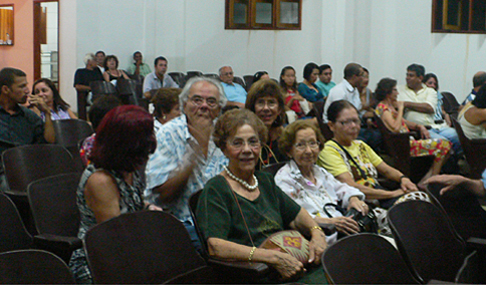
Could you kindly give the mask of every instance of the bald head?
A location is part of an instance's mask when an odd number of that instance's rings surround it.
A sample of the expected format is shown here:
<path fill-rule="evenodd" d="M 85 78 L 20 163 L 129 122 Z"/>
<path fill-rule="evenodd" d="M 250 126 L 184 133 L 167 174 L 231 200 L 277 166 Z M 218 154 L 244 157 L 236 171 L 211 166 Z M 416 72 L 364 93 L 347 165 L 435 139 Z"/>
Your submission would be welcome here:
<path fill-rule="evenodd" d="M 486 72 L 482 71 L 479 71 L 474 75 L 473 80 L 473 86 L 476 92 L 477 91 L 478 91 L 482 85 L 483 86 L 486 82 Z"/>

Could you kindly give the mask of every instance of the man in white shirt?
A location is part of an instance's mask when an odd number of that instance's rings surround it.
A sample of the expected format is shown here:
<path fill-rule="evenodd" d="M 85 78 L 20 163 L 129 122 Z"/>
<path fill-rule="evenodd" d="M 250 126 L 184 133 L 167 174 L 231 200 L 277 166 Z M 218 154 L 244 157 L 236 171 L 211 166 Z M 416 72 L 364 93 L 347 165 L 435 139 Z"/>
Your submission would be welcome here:
<path fill-rule="evenodd" d="M 435 122 L 435 111 L 438 103 L 437 92 L 433 89 L 428 87 L 424 84 L 422 82 L 425 72 L 425 68 L 421 65 L 417 64 L 413 64 L 407 67 L 406 82 L 408 83 L 404 86 L 398 86 L 398 101 L 404 101 L 405 115 L 404 113 L 404 118 L 415 123 L 432 127 L 429 131 L 431 138 L 445 139 L 451 141 L 456 155 L 462 151 L 457 133 L 454 129 L 450 127 L 444 122 Z"/>
<path fill-rule="evenodd" d="M 178 84 L 169 76 L 166 73 L 168 66 L 168 62 L 166 58 L 162 56 L 160 56 L 155 59 L 154 64 L 154 71 L 146 76 L 144 80 L 143 90 L 145 98 L 151 98 L 150 90 L 164 88 L 179 88 Z"/>
<path fill-rule="evenodd" d="M 220 78 L 226 96 L 228 100 L 227 106 L 237 106 L 244 109 L 246 100 L 247 94 L 246 90 L 238 83 L 233 82 L 234 76 L 233 69 L 229 66 L 224 66 L 219 69 Z"/>

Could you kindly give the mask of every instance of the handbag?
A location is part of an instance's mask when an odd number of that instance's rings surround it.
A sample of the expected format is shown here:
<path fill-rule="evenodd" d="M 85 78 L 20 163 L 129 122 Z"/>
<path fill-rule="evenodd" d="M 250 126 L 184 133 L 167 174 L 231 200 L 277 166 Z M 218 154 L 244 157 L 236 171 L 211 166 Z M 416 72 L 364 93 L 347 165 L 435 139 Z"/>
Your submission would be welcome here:
<path fill-rule="evenodd" d="M 361 232 L 378 233 L 378 228 L 376 216 L 373 211 L 370 210 L 367 215 L 364 215 L 360 212 L 353 208 L 348 211 L 346 211 L 338 205 L 331 203 L 327 203 L 323 208 L 324 211 L 329 218 L 333 218 L 333 216 L 327 211 L 326 207 L 331 206 L 333 207 L 342 214 L 346 217 L 350 217 L 357 222 Z"/>

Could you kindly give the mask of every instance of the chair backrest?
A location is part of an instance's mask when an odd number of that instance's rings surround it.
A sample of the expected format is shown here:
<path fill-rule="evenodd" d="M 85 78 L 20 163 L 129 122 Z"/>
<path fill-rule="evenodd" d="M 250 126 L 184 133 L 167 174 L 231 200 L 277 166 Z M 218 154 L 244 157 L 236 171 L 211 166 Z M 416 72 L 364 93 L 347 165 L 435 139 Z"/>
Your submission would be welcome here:
<path fill-rule="evenodd" d="M 270 164 L 263 167 L 262 170 L 263 171 L 267 172 L 271 174 L 273 175 L 271 176 L 275 176 L 280 169 L 281 168 L 288 162 L 280 162 L 278 163 Z"/>
<path fill-rule="evenodd" d="M 465 240 L 467 240 L 472 237 L 486 238 L 486 211 L 481 206 L 477 197 L 467 190 L 464 186 L 458 185 L 456 189 L 450 190 L 441 195 L 440 191 L 445 185 L 435 183 L 427 185 L 427 192 L 432 202 L 448 216 L 453 226 L 461 237 Z"/>
<path fill-rule="evenodd" d="M 241 77 L 235 76 L 234 75 L 233 82 L 240 84 L 238 85 L 241 85 L 246 91 L 246 86 L 245 82 Z"/>
<path fill-rule="evenodd" d="M 137 90 L 137 84 L 135 80 L 129 79 L 128 80 L 121 77 L 121 78 L 117 80 L 116 90 L 121 100 L 124 104 L 129 104 L 138 105 Z"/>
<path fill-rule="evenodd" d="M 462 266 L 465 256 L 465 243 L 454 230 L 444 213 L 431 203 L 423 201 L 407 201 L 395 205 L 388 212 L 388 220 L 398 247 L 408 265 L 417 272 L 425 283 L 432 279 L 454 282 L 456 274 Z"/>
<path fill-rule="evenodd" d="M 367 233 L 363 233 L 342 238 L 338 242 L 327 248 L 322 257 L 322 264 L 326 273 L 332 284 L 420 284 L 414 276 L 409 270 L 398 252 L 389 241 L 378 235 Z"/>
<path fill-rule="evenodd" d="M 0 193 L 0 252 L 4 252 L 14 250 L 31 248 L 32 244 L 32 237 L 27 231 L 23 223 L 19 213 L 15 205 L 9 197 L 4 194 Z"/>
<path fill-rule="evenodd" d="M 184 78 L 184 82 L 187 82 L 190 78 L 198 76 L 202 76 L 203 74 L 202 72 L 198 71 L 187 71 L 187 73 L 185 77 Z"/>
<path fill-rule="evenodd" d="M 111 94 L 113 95 L 117 95 L 116 87 L 111 83 L 103 80 L 101 81 L 91 81 L 90 84 L 91 91 L 93 95 L 92 101 L 93 101 L 97 98 L 103 95 Z"/>
<path fill-rule="evenodd" d="M 218 74 L 212 73 L 208 73 L 203 75 L 205 77 L 212 78 L 218 81 L 220 81 L 220 78 Z"/>
<path fill-rule="evenodd" d="M 76 284 L 71 272 L 67 265 L 58 257 L 51 253 L 40 250 L 19 250 L 15 251 L 11 251 L 0 254 L 0 284 Z"/>
<path fill-rule="evenodd" d="M 253 75 L 245 75 L 244 74 L 243 79 L 245 83 L 247 93 L 250 90 L 251 86 L 253 83 Z"/>
<path fill-rule="evenodd" d="M 314 108 L 313 106 L 314 111 L 320 130 L 326 141 L 332 139 L 334 135 L 330 128 L 329 128 L 328 124 L 323 122 L 323 114 L 324 110 L 325 102 L 321 101 L 316 101 L 318 102 L 314 102 Z"/>
<path fill-rule="evenodd" d="M 193 193 L 189 198 L 189 208 L 193 222 L 195 226 L 195 228 L 204 250 L 203 255 L 203 257 L 207 260 L 209 257 L 208 249 L 207 247 L 207 243 L 204 238 L 198 225 L 195 213 L 196 213 L 197 206 L 199 198 L 202 192 L 202 190 L 198 190 L 198 191 Z"/>
<path fill-rule="evenodd" d="M 180 88 L 182 88 L 184 87 L 185 79 L 185 74 L 181 72 L 169 72 L 168 75 L 171 76 L 174 81 L 178 84 Z"/>
<path fill-rule="evenodd" d="M 188 232 L 181 222 L 168 213 L 156 211 L 142 211 L 134 213 L 124 214 L 95 226 L 86 233 L 84 244 L 88 262 L 95 283 L 123 284 L 132 283 L 143 284 L 147 283 L 154 284 L 159 284 L 186 272 L 205 266 L 205 262 L 196 252 L 191 242 Z"/>
<path fill-rule="evenodd" d="M 68 119 L 66 120 L 57 120 L 53 121 L 53 124 L 56 137 L 56 143 L 62 146 L 66 147 L 77 146 L 78 141 L 89 136 L 94 132 L 92 126 L 88 122 L 84 120 L 74 119 Z"/>
<path fill-rule="evenodd" d="M 441 93 L 443 96 L 443 102 L 444 110 L 449 114 L 457 112 L 460 105 L 457 100 L 455 96 L 450 92 L 441 92 Z"/>
<path fill-rule="evenodd" d="M 3 152 L 2 159 L 4 169 L 9 188 L 6 192 L 13 195 L 18 195 L 26 197 L 28 185 L 32 182 L 47 177 L 64 173 L 70 173 L 78 171 L 77 165 L 71 154 L 63 147 L 59 145 L 27 145 L 9 149 Z"/>
<path fill-rule="evenodd" d="M 39 234 L 50 234 L 64 236 L 76 237 L 78 233 L 79 229 L 80 216 L 76 201 L 77 197 L 76 193 L 80 178 L 80 173 L 68 173 L 49 177 L 35 181 L 29 184 L 28 189 L 28 197 L 37 230 Z"/>
<path fill-rule="evenodd" d="M 466 137 L 464 133 L 461 125 L 456 119 L 452 117 L 451 119 L 454 127 L 457 133 L 468 164 L 470 167 L 471 174 L 471 178 L 476 179 L 481 178 L 482 173 L 486 168 L 486 139 L 474 139 L 472 140 Z"/>

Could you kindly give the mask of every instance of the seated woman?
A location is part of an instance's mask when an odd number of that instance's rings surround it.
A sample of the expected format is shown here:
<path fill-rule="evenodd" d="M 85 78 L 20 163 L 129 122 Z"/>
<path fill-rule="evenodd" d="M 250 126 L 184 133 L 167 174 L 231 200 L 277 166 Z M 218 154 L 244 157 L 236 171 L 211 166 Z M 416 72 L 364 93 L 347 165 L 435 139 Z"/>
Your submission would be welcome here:
<path fill-rule="evenodd" d="M 418 131 L 425 138 L 420 140 L 410 139 L 410 155 L 415 157 L 419 156 L 434 155 L 435 159 L 430 169 L 422 179 L 421 182 L 432 176 L 440 173 L 442 167 L 450 155 L 450 151 L 452 146 L 449 141 L 440 139 L 433 139 L 428 136 L 428 130 L 423 126 L 403 119 L 404 105 L 402 101 L 397 101 L 398 92 L 396 87 L 397 81 L 389 78 L 383 78 L 378 84 L 375 92 L 376 98 L 380 101 L 375 111 L 381 118 L 386 127 L 392 132 L 399 133 L 409 132 L 410 129 Z"/>
<path fill-rule="evenodd" d="M 290 66 L 287 66 L 282 69 L 280 76 L 280 85 L 284 92 L 285 101 L 286 107 L 292 110 L 297 114 L 298 118 L 303 118 L 310 109 L 309 103 L 299 94 L 297 86 L 296 76 L 294 68 Z M 306 108 L 308 110 L 303 110 Z M 307 106 L 303 105 L 307 104 Z"/>
<path fill-rule="evenodd" d="M 156 145 L 155 136 L 153 130 L 153 119 L 151 115 L 140 107 L 131 105 L 117 107 L 109 112 L 98 127 L 95 142 L 90 157 L 91 162 L 84 171 L 77 190 L 77 202 L 80 213 L 80 226 L 78 236 L 82 240 L 88 229 L 97 224 L 125 213 L 138 211 L 144 209 L 143 194 L 145 183 L 137 169 L 147 161 L 149 154 L 154 152 Z M 70 263 L 70 267 L 78 283 L 92 283 L 92 280 L 83 248 L 74 251 Z"/>
<path fill-rule="evenodd" d="M 114 55 L 107 55 L 104 61 L 104 66 L 105 72 L 104 70 L 103 76 L 104 80 L 108 82 L 112 82 L 113 80 L 117 80 L 121 78 L 127 79 L 128 80 L 129 78 L 127 74 L 122 70 L 118 69 L 119 62 L 116 56 Z"/>
<path fill-rule="evenodd" d="M 334 134 L 334 138 L 326 142 L 325 147 L 319 154 L 318 165 L 322 166 L 338 180 L 356 188 L 365 194 L 367 199 L 377 199 L 381 208 L 389 209 L 399 198 L 405 194 L 409 195 L 418 190 L 417 186 L 407 177 L 403 175 L 400 171 L 391 167 L 387 164 L 365 143 L 357 139 L 360 129 L 360 121 L 357 109 L 352 104 L 345 100 L 340 100 L 332 103 L 328 110 L 328 125 Z M 384 190 L 377 181 L 378 173 L 390 180 L 395 181 L 400 183 L 400 188 L 392 191 Z M 419 193 L 419 199 L 427 197 L 425 193 Z"/>
<path fill-rule="evenodd" d="M 356 221 L 349 217 L 345 217 L 338 211 L 331 207 L 325 208 L 332 217 L 328 217 L 323 211 L 323 207 L 328 203 L 336 204 L 348 209 L 353 208 L 366 215 L 369 207 L 363 202 L 365 195 L 356 188 L 350 186 L 337 180 L 328 172 L 323 168 L 316 165 L 319 152 L 324 148 L 324 138 L 315 125 L 306 120 L 299 120 L 287 126 L 284 130 L 279 141 L 279 148 L 292 159 L 278 171 L 275 177 L 275 182 L 280 188 L 300 205 L 307 210 L 317 223 L 327 223 L 334 224 L 339 232 L 346 234 L 354 234 L 359 232 L 359 227 Z M 326 236 L 328 244 L 334 243 L 337 239 L 337 232 L 331 236 Z"/>
<path fill-rule="evenodd" d="M 45 78 L 43 78 L 36 81 L 33 85 L 32 90 L 32 94 L 41 96 L 44 100 L 51 111 L 51 120 L 77 119 L 78 118 L 73 112 L 70 107 L 61 97 L 58 90 L 52 81 Z M 35 107 L 32 107 L 32 110 L 41 117 L 44 122 L 45 120 L 45 114 Z"/>
<path fill-rule="evenodd" d="M 321 256 L 327 245 L 323 231 L 311 217 L 306 210 L 298 205 L 277 187 L 270 173 L 255 171 L 261 148 L 261 142 L 266 140 L 266 127 L 253 113 L 245 109 L 228 111 L 220 117 L 215 126 L 214 139 L 215 143 L 229 159 L 229 163 L 223 172 L 208 181 L 202 192 L 197 205 L 196 216 L 205 240 L 208 245 L 209 255 L 224 259 L 233 259 L 245 261 L 263 262 L 275 268 L 284 279 L 299 277 L 304 271 L 304 265 L 294 257 L 280 251 L 257 248 L 263 241 L 276 232 L 291 228 L 311 237 L 309 248 L 309 257 L 308 262 L 318 264 Z M 322 266 L 312 268 L 300 282 L 312 282 L 325 283 Z"/>
<path fill-rule="evenodd" d="M 461 126 L 466 137 L 470 139 L 486 139 L 486 85 L 483 85 L 479 90 L 474 100 L 466 104 L 464 108 L 461 111 L 458 116 L 458 120 Z"/>
<path fill-rule="evenodd" d="M 438 98 L 437 106 L 435 111 L 435 115 L 434 119 L 437 121 L 445 121 L 449 127 L 452 127 L 452 122 L 450 116 L 446 112 L 444 108 L 443 101 L 444 100 L 443 96 L 439 91 L 439 86 L 438 77 L 433 73 L 426 73 L 422 81 L 427 87 L 434 89 L 437 93 L 437 100 Z"/>
<path fill-rule="evenodd" d="M 303 83 L 300 83 L 298 87 L 298 91 L 302 97 L 311 102 L 322 101 L 324 97 L 318 87 L 315 83 L 319 76 L 319 69 L 316 63 L 308 63 L 304 68 L 303 75 L 304 79 Z"/>
<path fill-rule="evenodd" d="M 182 90 L 183 89 L 177 88 L 160 88 L 151 100 L 154 107 L 154 113 L 155 119 L 154 124 L 155 132 L 162 127 L 162 125 L 175 118 L 181 115 L 181 111 L 179 101 L 179 96 Z"/>
<path fill-rule="evenodd" d="M 265 80 L 261 80 L 251 86 L 251 88 L 247 96 L 245 108 L 255 113 L 263 122 L 267 128 L 268 132 L 268 141 L 265 141 L 260 155 L 260 161 L 257 167 L 258 170 L 269 164 L 286 161 L 289 160 L 285 154 L 281 153 L 278 147 L 278 139 L 282 132 L 286 117 L 285 112 L 285 108 L 282 90 L 277 83 L 270 79 Z"/>

